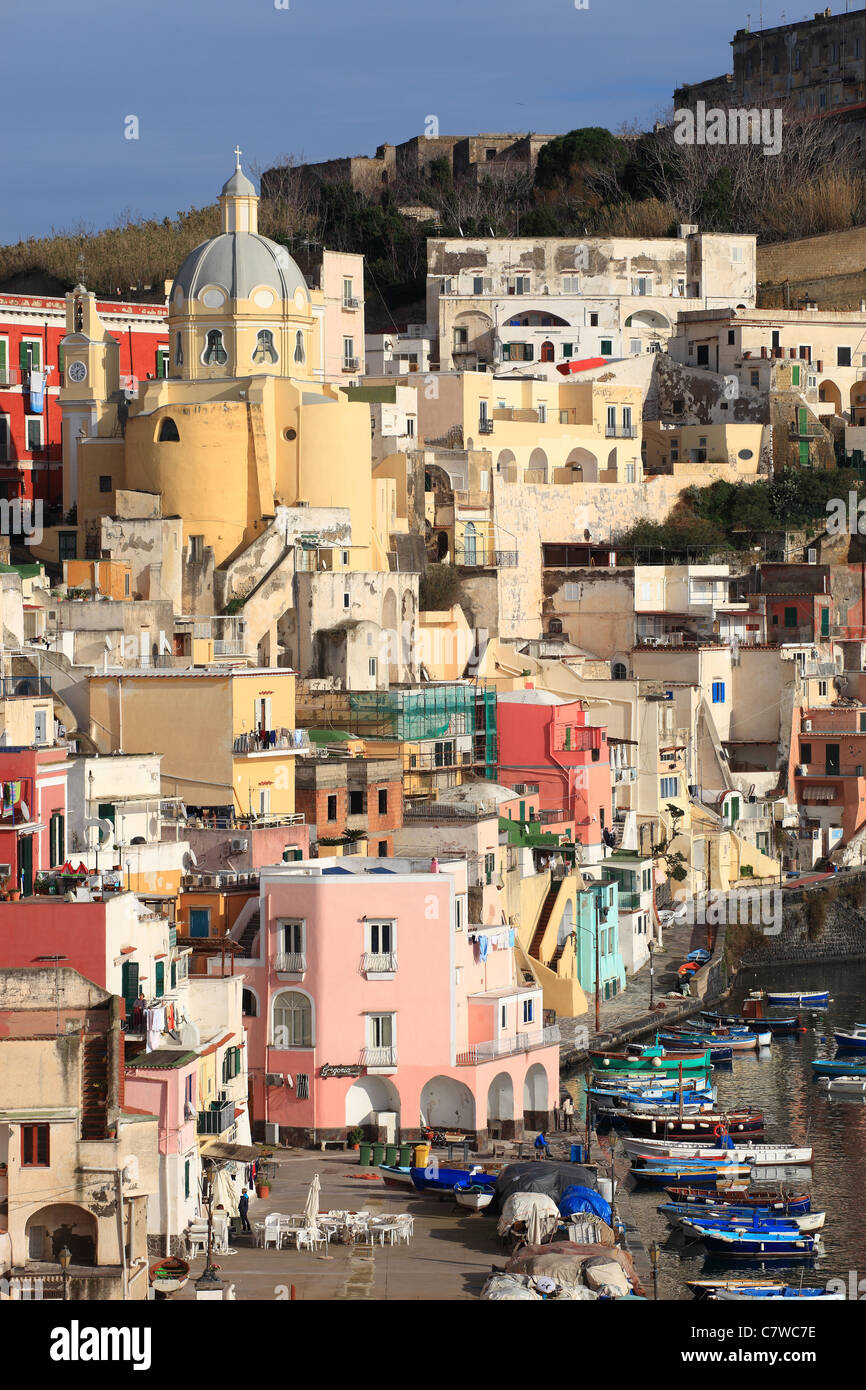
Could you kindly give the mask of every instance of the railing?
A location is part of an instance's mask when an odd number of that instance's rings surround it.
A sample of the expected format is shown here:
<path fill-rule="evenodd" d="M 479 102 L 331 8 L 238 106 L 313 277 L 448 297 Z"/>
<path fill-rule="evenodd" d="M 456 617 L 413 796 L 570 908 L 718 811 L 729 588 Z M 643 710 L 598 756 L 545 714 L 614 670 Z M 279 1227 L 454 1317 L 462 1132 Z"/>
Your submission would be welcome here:
<path fill-rule="evenodd" d="M 360 304 L 359 298 L 354 296 L 343 297 L 342 305 L 343 309 L 357 310 L 359 308 Z"/>
<path fill-rule="evenodd" d="M 19 373 L 17 369 L 12 369 L 4 367 L 0 369 L 0 387 L 11 387 L 17 385 L 19 381 Z"/>
<path fill-rule="evenodd" d="M 573 818 L 569 808 L 546 808 L 539 811 L 536 818 L 540 823 L 545 824 L 571 820 Z"/>
<path fill-rule="evenodd" d="M 398 1066 L 397 1048 L 396 1047 L 362 1048 L 360 1059 L 362 1065 L 368 1067 Z"/>
<path fill-rule="evenodd" d="M 494 420 L 484 417 L 479 420 L 478 430 L 480 434 L 492 434 L 494 429 Z"/>
<path fill-rule="evenodd" d="M 310 747 L 308 730 L 267 730 L 262 733 L 252 732 L 239 735 L 233 739 L 233 752 L 240 754 L 293 749 L 305 749 Z"/>
<path fill-rule="evenodd" d="M 18 676 L 0 677 L 0 694 L 3 698 L 26 697 L 47 697 L 53 695 L 50 681 L 48 677 L 22 675 Z"/>
<path fill-rule="evenodd" d="M 307 969 L 306 956 L 302 953 L 279 953 L 276 958 L 275 969 L 279 973 L 303 974 Z"/>
<path fill-rule="evenodd" d="M 502 568 L 512 568 L 517 566 L 518 562 L 518 552 L 515 550 L 494 550 L 494 558 L 496 566 Z"/>
<path fill-rule="evenodd" d="M 805 429 L 800 429 L 798 423 L 790 422 L 789 427 L 789 439 L 795 439 L 820 438 L 825 434 L 825 428 L 816 422 L 807 421 Z"/>
<path fill-rule="evenodd" d="M 634 782 L 636 779 L 636 767 L 620 767 L 612 769 L 613 775 L 613 781 L 615 785 Z"/>
<path fill-rule="evenodd" d="M 397 968 L 397 956 L 395 952 L 389 953 L 364 953 L 362 961 L 362 968 L 365 974 L 382 974 L 395 972 Z"/>
<path fill-rule="evenodd" d="M 227 656 L 244 655 L 246 651 L 246 643 L 242 640 L 227 640 L 217 639 L 213 643 L 214 656 Z"/>
<path fill-rule="evenodd" d="M 348 372 L 357 371 L 359 368 L 359 357 L 348 357 L 343 359 L 342 368 L 343 372 Z"/>
<path fill-rule="evenodd" d="M 636 892 L 621 892 L 618 895 L 618 906 L 623 910 L 638 910 L 641 906 L 641 894 Z"/>
<path fill-rule="evenodd" d="M 202 1134 L 219 1134 L 224 1132 L 234 1124 L 234 1102 L 215 1103 L 210 1110 L 199 1111 L 197 1115 L 197 1133 Z"/>
<path fill-rule="evenodd" d="M 434 821 L 475 819 L 498 815 L 498 803 L 491 801 L 479 801 L 468 805 L 460 804 L 455 805 L 438 801 L 404 801 L 403 816 L 404 821 Z"/>
<path fill-rule="evenodd" d="M 503 1036 L 497 1039 L 474 1044 L 466 1051 L 457 1054 L 456 1065 L 473 1065 L 499 1057 L 557 1044 L 561 1041 L 560 1031 L 557 1024 L 537 1030 Z"/>
<path fill-rule="evenodd" d="M 626 425 L 616 426 L 606 425 L 605 430 L 605 437 L 610 438 L 618 437 L 625 438 L 637 438 L 637 427 L 634 425 Z"/>

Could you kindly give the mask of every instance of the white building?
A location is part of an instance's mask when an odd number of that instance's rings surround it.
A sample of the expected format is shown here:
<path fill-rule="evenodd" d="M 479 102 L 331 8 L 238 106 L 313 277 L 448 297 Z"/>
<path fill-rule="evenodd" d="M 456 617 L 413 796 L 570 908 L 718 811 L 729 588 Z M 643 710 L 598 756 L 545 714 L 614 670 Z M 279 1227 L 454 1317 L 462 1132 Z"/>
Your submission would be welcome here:
<path fill-rule="evenodd" d="M 428 324 L 412 323 L 394 331 L 377 334 L 366 334 L 365 340 L 366 372 L 373 376 L 390 376 L 429 371 L 432 352 L 437 331 L 435 326 Z"/>

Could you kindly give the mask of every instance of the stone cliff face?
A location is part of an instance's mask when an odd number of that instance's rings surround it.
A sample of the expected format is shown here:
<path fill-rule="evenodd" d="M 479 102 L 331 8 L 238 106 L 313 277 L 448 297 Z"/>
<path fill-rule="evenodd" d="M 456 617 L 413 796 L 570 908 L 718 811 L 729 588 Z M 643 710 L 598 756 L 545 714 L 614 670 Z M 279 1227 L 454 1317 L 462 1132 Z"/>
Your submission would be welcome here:
<path fill-rule="evenodd" d="M 782 931 L 777 935 L 761 935 L 759 929 L 751 929 L 737 964 L 744 967 L 755 967 L 776 962 L 841 961 L 866 957 L 866 874 L 845 873 L 821 886 L 800 891 L 784 890 Z"/>

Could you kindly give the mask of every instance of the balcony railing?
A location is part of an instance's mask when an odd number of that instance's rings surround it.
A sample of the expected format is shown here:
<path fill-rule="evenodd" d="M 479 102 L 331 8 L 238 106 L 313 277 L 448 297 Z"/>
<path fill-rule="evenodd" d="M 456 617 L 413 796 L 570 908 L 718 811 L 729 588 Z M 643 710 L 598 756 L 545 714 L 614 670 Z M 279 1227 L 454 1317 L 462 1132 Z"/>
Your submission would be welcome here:
<path fill-rule="evenodd" d="M 0 388 L 5 387 L 11 387 L 17 385 L 19 381 L 19 373 L 17 369 L 12 369 L 4 367 L 0 367 Z"/>
<path fill-rule="evenodd" d="M 537 1030 L 503 1036 L 497 1039 L 474 1044 L 465 1052 L 458 1053 L 456 1059 L 457 1065 L 473 1065 L 500 1057 L 534 1049 L 558 1044 L 561 1040 L 560 1030 L 557 1024 Z"/>
<path fill-rule="evenodd" d="M 275 968 L 278 973 L 303 974 L 307 969 L 306 957 L 304 953 L 279 953 L 276 958 Z"/>
<path fill-rule="evenodd" d="M 342 368 L 343 372 L 353 372 L 359 369 L 359 357 L 347 357 L 343 359 Z"/>
<path fill-rule="evenodd" d="M 479 420 L 478 430 L 480 434 L 492 434 L 494 429 L 494 420 L 484 417 Z"/>
<path fill-rule="evenodd" d="M 228 640 L 216 639 L 213 644 L 214 656 L 227 656 L 244 655 L 246 651 L 246 643 L 242 640 Z"/>
<path fill-rule="evenodd" d="M 610 438 L 618 437 L 625 438 L 637 438 L 637 427 L 634 425 L 624 425 L 607 425 L 605 428 L 605 437 Z"/>
<path fill-rule="evenodd" d="M 398 1066 L 397 1050 L 395 1046 L 374 1048 L 368 1047 L 361 1050 L 361 1064 L 367 1067 L 394 1067 Z"/>
<path fill-rule="evenodd" d="M 397 956 L 395 952 L 387 953 L 368 953 L 364 954 L 362 961 L 362 968 L 365 974 L 387 974 L 394 973 L 397 968 Z"/>
<path fill-rule="evenodd" d="M 19 676 L 0 677 L 0 697 L 5 698 L 24 697 L 28 698 L 49 697 L 53 694 L 50 681 L 47 677 L 21 675 Z"/>
<path fill-rule="evenodd" d="M 348 310 L 356 310 L 359 308 L 360 304 L 359 298 L 354 296 L 347 296 L 343 298 L 342 305 L 343 309 Z"/>
<path fill-rule="evenodd" d="M 307 730 L 280 730 L 244 733 L 233 739 L 233 751 L 238 754 L 276 751 L 293 749 L 300 750 L 309 748 L 309 736 Z"/>
<path fill-rule="evenodd" d="M 614 785 L 634 782 L 636 779 L 636 767 L 619 767 L 612 769 Z"/>
<path fill-rule="evenodd" d="M 202 1134 L 220 1134 L 231 1128 L 235 1121 L 234 1108 L 234 1101 L 227 1102 L 213 1103 L 209 1110 L 199 1111 L 197 1117 L 197 1133 Z"/>

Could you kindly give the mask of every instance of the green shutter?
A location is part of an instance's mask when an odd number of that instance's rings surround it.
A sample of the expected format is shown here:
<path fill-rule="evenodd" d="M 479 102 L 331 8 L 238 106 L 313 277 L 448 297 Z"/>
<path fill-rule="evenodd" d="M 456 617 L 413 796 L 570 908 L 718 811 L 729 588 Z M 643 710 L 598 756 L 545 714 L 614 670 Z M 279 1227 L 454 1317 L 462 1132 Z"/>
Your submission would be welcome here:
<path fill-rule="evenodd" d="M 7 366 L 7 343 L 5 339 L 1 339 L 0 342 L 0 371 L 4 371 Z"/>
<path fill-rule="evenodd" d="M 58 372 L 61 373 L 64 371 L 64 364 L 65 360 L 64 349 L 62 345 L 58 345 Z"/>
<path fill-rule="evenodd" d="M 798 407 L 798 433 L 802 434 L 806 434 L 808 425 L 807 423 L 808 413 L 806 407 Z"/>
<path fill-rule="evenodd" d="M 821 635 L 825 637 L 829 635 L 829 608 L 824 606 L 821 610 Z"/>
<path fill-rule="evenodd" d="M 157 961 L 155 964 L 155 997 L 161 997 L 164 995 L 165 966 L 163 961 Z"/>
<path fill-rule="evenodd" d="M 800 441 L 798 448 L 798 453 L 799 465 L 804 467 L 809 466 L 810 461 L 809 454 L 809 446 L 807 441 Z"/>
<path fill-rule="evenodd" d="M 22 340 L 19 347 L 19 364 L 22 371 L 29 371 L 30 363 L 30 359 L 28 349 L 28 344 Z"/>
<path fill-rule="evenodd" d="M 524 360 L 531 361 L 534 359 L 534 348 L 532 344 L 526 344 L 525 349 Z"/>
<path fill-rule="evenodd" d="M 139 966 L 137 962 L 128 960 L 123 963 L 122 970 L 122 994 L 126 1004 L 126 1013 L 127 1019 L 131 1019 L 133 1007 L 138 996 L 139 988 Z"/>
<path fill-rule="evenodd" d="M 799 386 L 800 382 L 800 369 L 799 365 L 792 366 L 792 386 Z"/>

